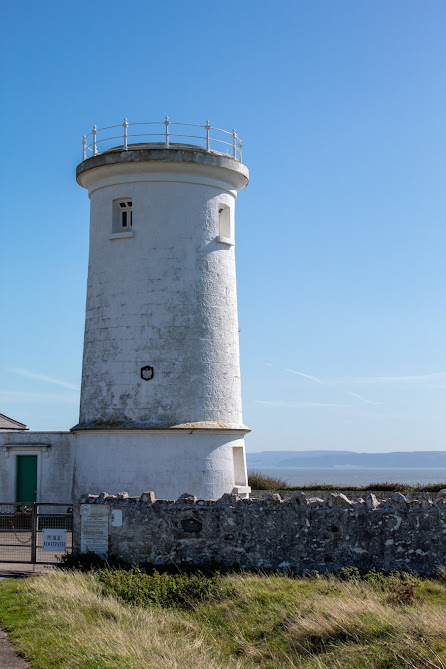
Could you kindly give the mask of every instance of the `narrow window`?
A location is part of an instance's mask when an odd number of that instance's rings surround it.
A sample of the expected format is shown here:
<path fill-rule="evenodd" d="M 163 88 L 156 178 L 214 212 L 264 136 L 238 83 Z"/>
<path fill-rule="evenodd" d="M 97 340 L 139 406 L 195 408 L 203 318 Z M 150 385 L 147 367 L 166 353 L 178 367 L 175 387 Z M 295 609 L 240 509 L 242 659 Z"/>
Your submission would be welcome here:
<path fill-rule="evenodd" d="M 132 231 L 133 221 L 132 200 L 125 198 L 113 201 L 113 210 L 112 233 L 129 233 Z"/>
<path fill-rule="evenodd" d="M 219 218 L 220 236 L 228 238 L 231 238 L 230 213 L 230 208 L 226 205 L 221 204 L 219 207 Z"/>
<path fill-rule="evenodd" d="M 127 230 L 132 228 L 132 201 L 126 201 L 128 200 L 119 202 L 119 204 L 121 211 L 121 226 L 123 230 Z"/>
<path fill-rule="evenodd" d="M 229 206 L 225 204 L 222 203 L 218 204 L 219 226 L 219 233 L 218 242 L 226 244 L 230 246 L 234 245 L 233 217 L 233 212 Z"/>

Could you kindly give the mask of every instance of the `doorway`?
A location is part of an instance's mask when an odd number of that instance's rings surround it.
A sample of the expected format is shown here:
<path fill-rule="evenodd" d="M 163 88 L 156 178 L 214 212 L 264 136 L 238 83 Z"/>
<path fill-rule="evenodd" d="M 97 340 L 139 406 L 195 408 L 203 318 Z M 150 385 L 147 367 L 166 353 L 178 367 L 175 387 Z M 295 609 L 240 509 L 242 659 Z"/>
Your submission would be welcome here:
<path fill-rule="evenodd" d="M 19 455 L 15 457 L 17 461 L 16 472 L 16 501 L 19 502 L 29 504 L 36 502 L 37 484 L 37 455 Z"/>

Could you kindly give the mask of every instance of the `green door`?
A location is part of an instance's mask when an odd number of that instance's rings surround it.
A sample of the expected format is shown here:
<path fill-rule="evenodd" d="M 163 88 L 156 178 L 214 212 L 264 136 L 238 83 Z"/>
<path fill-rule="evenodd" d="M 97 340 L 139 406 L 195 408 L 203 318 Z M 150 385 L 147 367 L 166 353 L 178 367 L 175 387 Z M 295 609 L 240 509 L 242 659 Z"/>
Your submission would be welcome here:
<path fill-rule="evenodd" d="M 29 504 L 36 501 L 37 479 L 37 455 L 17 455 L 16 501 Z"/>

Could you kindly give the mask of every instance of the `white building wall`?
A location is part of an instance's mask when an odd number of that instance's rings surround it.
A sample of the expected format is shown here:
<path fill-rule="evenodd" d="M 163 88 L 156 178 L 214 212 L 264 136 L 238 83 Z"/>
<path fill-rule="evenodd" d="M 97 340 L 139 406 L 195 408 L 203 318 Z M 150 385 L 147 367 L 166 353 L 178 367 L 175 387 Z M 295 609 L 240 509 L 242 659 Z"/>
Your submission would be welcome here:
<path fill-rule="evenodd" d="M 18 455 L 36 455 L 38 459 L 37 468 L 37 502 L 71 503 L 78 500 L 82 493 L 98 494 L 105 491 L 111 494 L 124 491 L 132 495 L 139 495 L 146 490 L 153 490 L 158 498 L 175 499 L 186 491 L 205 499 L 217 498 L 226 492 L 234 490 L 244 496 L 247 492 L 247 480 L 238 474 L 237 482 L 234 470 L 234 447 L 238 455 L 243 448 L 243 433 L 231 433 L 208 430 L 197 431 L 191 430 L 160 431 L 144 430 L 90 430 L 77 433 L 65 432 L 52 432 L 2 433 L 0 437 L 0 502 L 16 502 L 16 459 Z"/>
<path fill-rule="evenodd" d="M 75 435 L 69 432 L 28 432 L 19 433 L 5 432 L 0 434 L 0 502 L 7 502 L 16 501 L 16 479 L 17 455 L 37 455 L 37 502 L 56 502 L 69 503 L 74 501 L 73 494 L 74 450 Z"/>
<path fill-rule="evenodd" d="M 109 165 L 85 172 L 78 180 L 89 189 L 91 208 L 90 250 L 80 420 L 82 426 L 116 427 L 134 424 L 158 426 L 209 421 L 242 426 L 234 246 L 219 241 L 219 204 L 234 208 L 236 191 L 248 182 L 238 174 L 219 167 L 180 163 L 144 163 Z M 110 239 L 113 226 L 113 200 L 131 197 L 133 204 L 133 237 Z M 139 373 L 146 364 L 154 367 L 154 379 L 143 381 Z"/>
<path fill-rule="evenodd" d="M 85 493 L 99 494 L 103 491 L 112 494 L 123 491 L 135 496 L 149 490 L 153 490 L 158 499 L 177 499 L 181 494 L 188 492 L 204 499 L 215 499 L 227 492 L 239 492 L 244 497 L 248 491 L 246 478 L 235 485 L 233 447 L 244 447 L 243 433 L 231 434 L 209 430 L 197 431 L 180 430 L 176 431 L 141 431 L 100 430 L 79 432 L 76 436 L 76 460 L 74 489 L 76 498 Z"/>

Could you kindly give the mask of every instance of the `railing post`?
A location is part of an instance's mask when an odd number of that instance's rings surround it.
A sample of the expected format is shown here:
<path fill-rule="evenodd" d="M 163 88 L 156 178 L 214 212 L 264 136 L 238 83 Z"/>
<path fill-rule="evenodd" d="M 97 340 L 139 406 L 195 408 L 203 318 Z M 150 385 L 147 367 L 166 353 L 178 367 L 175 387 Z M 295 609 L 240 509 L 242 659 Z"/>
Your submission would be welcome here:
<path fill-rule="evenodd" d="M 164 123 L 165 125 L 165 147 L 168 148 L 169 148 L 169 123 L 170 123 L 168 115 L 167 117 L 166 115 Z"/>
<path fill-rule="evenodd" d="M 242 162 L 242 142 L 239 138 L 238 148 L 239 154 L 239 161 Z"/>
<path fill-rule="evenodd" d="M 36 563 L 37 536 L 37 522 L 38 508 L 38 504 L 34 502 L 32 505 L 31 530 L 31 562 L 34 566 Z"/>
<path fill-rule="evenodd" d="M 123 126 L 124 128 L 124 150 L 128 150 L 128 133 L 127 135 L 128 123 L 127 118 L 124 118 Z"/>
<path fill-rule="evenodd" d="M 209 152 L 210 152 L 210 123 L 208 119 L 205 126 L 206 130 L 206 151 Z"/>
<path fill-rule="evenodd" d="M 237 139 L 236 131 L 234 128 L 232 133 L 233 141 L 233 156 L 232 156 L 235 160 L 236 156 L 236 137 Z"/>
<path fill-rule="evenodd" d="M 93 154 L 94 156 L 97 155 L 97 145 L 96 140 L 97 130 L 96 125 L 94 125 L 92 130 L 93 142 Z"/>
<path fill-rule="evenodd" d="M 83 150 L 83 160 L 87 159 L 86 158 L 86 147 L 87 149 L 86 142 L 86 136 L 84 135 L 82 140 Z"/>

